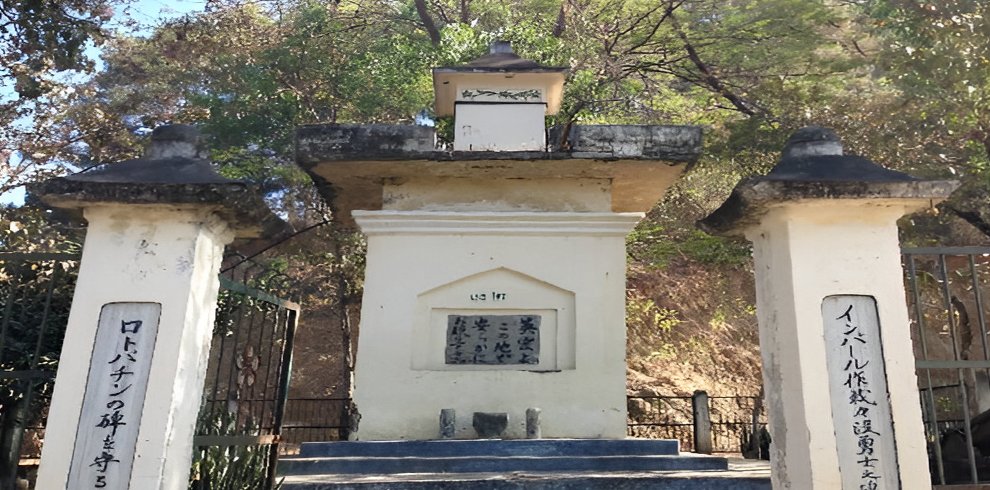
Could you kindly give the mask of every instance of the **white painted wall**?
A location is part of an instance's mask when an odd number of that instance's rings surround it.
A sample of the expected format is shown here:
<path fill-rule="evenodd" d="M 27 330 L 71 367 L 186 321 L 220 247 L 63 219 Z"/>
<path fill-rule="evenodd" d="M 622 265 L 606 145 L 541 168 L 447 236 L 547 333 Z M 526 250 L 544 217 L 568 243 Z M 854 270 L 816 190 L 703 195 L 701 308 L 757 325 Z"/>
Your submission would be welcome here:
<path fill-rule="evenodd" d="M 545 211 L 588 212 L 612 212 L 611 178 L 539 178 L 527 176 L 523 178 L 502 178 L 434 177 L 420 177 L 396 179 L 383 185 L 382 209 L 411 211 Z"/>
<path fill-rule="evenodd" d="M 362 440 L 437 439 L 440 409 L 455 408 L 457 415 L 456 438 L 474 438 L 470 415 L 476 411 L 509 413 L 508 438 L 525 438 L 525 409 L 542 408 L 542 437 L 617 438 L 625 437 L 625 236 L 643 214 L 581 213 L 354 211 L 355 218 L 368 238 L 368 254 L 353 397 L 362 416 L 357 437 Z M 446 366 L 433 370 L 444 346 L 431 344 L 446 334 L 434 331 L 447 325 L 430 319 L 433 308 L 510 313 L 517 311 L 556 310 L 556 368 L 452 369 Z M 506 293 L 506 299 L 495 304 L 470 300 L 471 293 L 491 289 Z"/>
<path fill-rule="evenodd" d="M 149 302 L 162 304 L 159 332 L 155 348 L 129 485 L 121 488 L 175 490 L 186 489 L 191 460 L 193 437 L 207 365 L 218 287 L 217 274 L 224 246 L 234 237 L 223 223 L 206 210 L 182 210 L 164 206 L 102 205 L 84 210 L 89 224 L 48 421 L 37 488 L 50 489 L 65 488 L 101 308 L 109 302 Z"/>
<path fill-rule="evenodd" d="M 535 104 L 505 103 L 476 104 L 465 102 L 458 102 L 455 108 L 454 151 L 544 151 L 546 147 L 546 134 L 545 121 L 546 107 L 543 103 Z"/>
<path fill-rule="evenodd" d="M 876 298 L 883 341 L 883 350 L 897 453 L 900 488 L 909 489 L 931 488 L 902 275 L 896 220 L 919 206 L 918 201 L 890 201 L 849 200 L 813 200 L 790 203 L 771 209 L 759 223 L 746 231 L 746 237 L 753 242 L 764 381 L 772 439 L 773 486 L 778 489 L 843 489 L 832 411 L 822 311 L 823 298 L 833 295 L 867 295 Z"/>

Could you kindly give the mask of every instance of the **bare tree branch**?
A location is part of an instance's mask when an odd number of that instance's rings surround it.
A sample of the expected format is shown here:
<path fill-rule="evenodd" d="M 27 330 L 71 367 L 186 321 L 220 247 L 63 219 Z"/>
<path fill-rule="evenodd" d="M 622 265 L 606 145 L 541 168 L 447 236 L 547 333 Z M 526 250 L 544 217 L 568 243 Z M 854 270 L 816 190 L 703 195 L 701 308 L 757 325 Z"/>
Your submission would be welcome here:
<path fill-rule="evenodd" d="M 561 2 L 556 22 L 552 31 L 552 36 L 556 38 L 560 38 L 564 32 L 566 27 L 566 14 L 565 10 L 566 0 Z"/>
<path fill-rule="evenodd" d="M 704 84 L 727 100 L 739 111 L 750 116 L 755 116 L 759 113 L 753 108 L 740 96 L 729 89 L 726 85 L 702 59 L 675 16 L 672 12 L 669 17 L 671 24 L 675 31 L 678 37 L 682 42 L 690 60 L 699 71 Z"/>
<path fill-rule="evenodd" d="M 423 26 L 430 37 L 432 43 L 436 46 L 440 44 L 441 38 L 440 33 L 437 27 L 429 13 L 426 5 L 425 0 L 415 0 L 414 2 L 417 13 Z"/>

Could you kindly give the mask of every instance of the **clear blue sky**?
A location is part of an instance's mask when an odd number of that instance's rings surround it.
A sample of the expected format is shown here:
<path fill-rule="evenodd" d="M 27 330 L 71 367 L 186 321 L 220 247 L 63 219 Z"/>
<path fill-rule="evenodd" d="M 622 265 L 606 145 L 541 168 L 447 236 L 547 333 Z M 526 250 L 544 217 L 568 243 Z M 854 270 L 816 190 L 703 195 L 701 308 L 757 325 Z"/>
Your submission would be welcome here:
<path fill-rule="evenodd" d="M 126 7 L 119 7 L 116 13 L 117 17 L 128 16 L 139 24 L 139 29 L 133 33 L 140 34 L 145 34 L 155 25 L 164 20 L 203 10 L 206 0 L 134 0 Z M 20 205 L 24 200 L 24 189 L 22 187 L 0 196 L 0 204 L 14 203 Z M 0 83 L 0 99 L 8 97 L 12 92 L 12 87 L 7 84 Z M 87 53 L 91 58 L 98 59 L 101 53 L 98 48 L 93 47 Z M 15 154 L 12 158 L 18 158 Z"/>

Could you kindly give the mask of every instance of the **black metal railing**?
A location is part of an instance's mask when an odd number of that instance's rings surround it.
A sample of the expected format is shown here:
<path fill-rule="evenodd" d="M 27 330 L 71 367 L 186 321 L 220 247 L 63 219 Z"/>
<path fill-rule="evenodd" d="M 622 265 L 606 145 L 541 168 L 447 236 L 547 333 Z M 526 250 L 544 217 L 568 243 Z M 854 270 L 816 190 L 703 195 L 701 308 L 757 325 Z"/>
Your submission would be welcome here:
<path fill-rule="evenodd" d="M 951 247 L 947 248 L 915 248 L 902 250 L 916 366 L 933 483 L 938 484 L 969 484 L 990 481 L 990 461 L 979 454 L 990 454 L 990 348 L 987 325 L 988 305 L 985 298 L 990 292 L 990 247 Z"/>
<path fill-rule="evenodd" d="M 758 434 L 767 424 L 761 396 L 709 396 L 702 391 L 692 396 L 627 396 L 628 417 L 627 434 L 632 437 L 676 439 L 680 442 L 681 450 L 691 452 L 746 453 L 754 434 Z"/>
<path fill-rule="evenodd" d="M 282 441 L 288 446 L 300 444 L 304 442 L 323 441 L 332 441 L 345 439 L 348 420 L 348 407 L 350 403 L 350 398 L 338 398 L 302 397 L 298 398 L 289 398 L 286 408 L 282 429 Z"/>
<path fill-rule="evenodd" d="M 43 439 L 47 412 L 75 284 L 79 255 L 75 253 L 16 253 L 2 252 L 0 256 L 0 486 L 9 485 L 22 473 L 21 465 L 37 464 Z"/>

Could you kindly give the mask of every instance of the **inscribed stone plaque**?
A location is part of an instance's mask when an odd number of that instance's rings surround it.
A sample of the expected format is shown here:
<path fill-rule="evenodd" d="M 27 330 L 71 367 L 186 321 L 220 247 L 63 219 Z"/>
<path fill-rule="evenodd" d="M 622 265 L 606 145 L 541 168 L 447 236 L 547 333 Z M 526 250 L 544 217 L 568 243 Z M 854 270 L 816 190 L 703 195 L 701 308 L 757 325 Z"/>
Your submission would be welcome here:
<path fill-rule="evenodd" d="M 826 297 L 822 304 L 832 411 L 843 490 L 900 488 L 891 416 L 876 301 L 872 296 L 840 295 Z"/>
<path fill-rule="evenodd" d="M 447 341 L 445 355 L 445 364 L 477 364 L 490 365 L 539 364 L 540 332 L 541 315 L 447 315 Z"/>
<path fill-rule="evenodd" d="M 103 306 L 101 310 L 73 453 L 67 488 L 76 489 L 128 489 L 130 476 L 162 306 L 157 303 L 111 303 Z"/>

